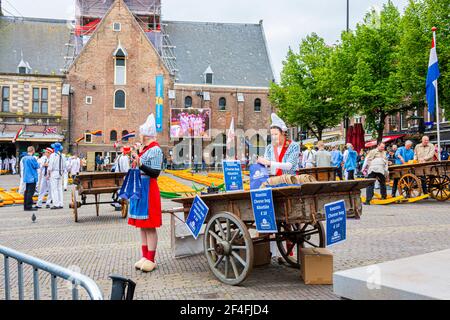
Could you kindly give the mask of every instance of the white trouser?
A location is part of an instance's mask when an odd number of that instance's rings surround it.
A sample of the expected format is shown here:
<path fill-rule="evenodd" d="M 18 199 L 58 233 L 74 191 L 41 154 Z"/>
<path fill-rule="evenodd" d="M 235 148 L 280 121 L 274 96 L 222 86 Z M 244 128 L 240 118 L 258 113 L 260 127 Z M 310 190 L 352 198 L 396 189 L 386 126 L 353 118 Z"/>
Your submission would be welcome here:
<path fill-rule="evenodd" d="M 49 192 L 50 190 L 50 180 L 44 177 L 41 177 L 41 182 L 39 190 L 39 195 L 38 199 L 37 206 L 42 206 L 43 198 L 44 200 L 45 195 L 47 195 L 46 205 L 49 205 L 51 202 L 51 193 Z"/>
<path fill-rule="evenodd" d="M 16 167 L 14 166 L 12 166 L 12 174 L 14 174 L 15 176 L 16 172 Z"/>
<path fill-rule="evenodd" d="M 311 162 L 306 162 L 305 164 L 305 168 L 313 168 L 314 166 L 315 165 Z"/>
<path fill-rule="evenodd" d="M 62 207 L 63 205 L 63 177 L 59 175 L 59 171 L 52 171 L 50 175 L 50 192 L 52 201 L 54 206 L 58 207 Z"/>
<path fill-rule="evenodd" d="M 19 190 L 18 192 L 23 195 L 24 195 L 25 190 L 26 186 L 26 185 L 23 181 L 23 177 L 21 177 L 20 180 Z"/>
<path fill-rule="evenodd" d="M 65 172 L 64 175 L 64 181 L 63 186 L 64 184 L 64 190 L 67 190 L 68 186 L 68 172 Z"/>

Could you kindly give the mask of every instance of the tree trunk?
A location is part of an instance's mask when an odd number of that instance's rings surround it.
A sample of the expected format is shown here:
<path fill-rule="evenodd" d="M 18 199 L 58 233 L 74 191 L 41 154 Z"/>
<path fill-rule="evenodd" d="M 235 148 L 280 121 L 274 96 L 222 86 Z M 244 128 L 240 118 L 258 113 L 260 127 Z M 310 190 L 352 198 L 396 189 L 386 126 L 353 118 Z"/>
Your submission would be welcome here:
<path fill-rule="evenodd" d="M 380 122 L 378 126 L 377 127 L 377 144 L 381 143 L 383 138 L 384 131 L 385 125 L 386 116 L 383 112 L 380 116 Z"/>

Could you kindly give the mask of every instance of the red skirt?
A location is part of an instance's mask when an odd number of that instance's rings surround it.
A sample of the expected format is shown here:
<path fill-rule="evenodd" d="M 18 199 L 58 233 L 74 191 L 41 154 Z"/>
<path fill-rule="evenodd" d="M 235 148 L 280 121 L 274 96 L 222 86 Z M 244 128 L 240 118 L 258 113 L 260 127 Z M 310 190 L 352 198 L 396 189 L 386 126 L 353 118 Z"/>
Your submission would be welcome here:
<path fill-rule="evenodd" d="M 145 220 L 141 220 L 130 218 L 128 220 L 128 224 L 137 228 L 146 229 L 150 229 L 157 228 L 161 227 L 162 223 L 161 200 L 160 195 L 160 191 L 158 186 L 157 179 L 149 178 L 150 182 L 148 196 L 148 218 Z"/>

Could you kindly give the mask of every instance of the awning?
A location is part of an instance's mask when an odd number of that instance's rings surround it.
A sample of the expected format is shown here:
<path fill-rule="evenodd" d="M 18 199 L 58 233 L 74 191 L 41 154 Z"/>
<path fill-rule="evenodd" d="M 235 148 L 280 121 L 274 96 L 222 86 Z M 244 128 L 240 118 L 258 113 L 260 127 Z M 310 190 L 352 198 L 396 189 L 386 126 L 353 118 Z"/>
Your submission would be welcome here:
<path fill-rule="evenodd" d="M 27 130 L 24 134 L 17 139 L 17 142 L 61 142 L 64 140 L 64 136 L 59 134 L 44 134 L 41 132 L 27 132 Z M 17 132 L 7 132 L 1 133 L 0 131 L 0 141 L 5 142 L 12 142 L 12 140 L 15 136 Z"/>
<path fill-rule="evenodd" d="M 387 136 L 383 137 L 382 142 L 385 143 L 386 143 L 397 140 L 397 139 L 402 138 L 407 135 L 403 134 L 401 135 L 397 135 Z M 367 142 L 366 141 L 365 148 L 371 148 L 377 146 L 377 140 L 372 140 Z"/>

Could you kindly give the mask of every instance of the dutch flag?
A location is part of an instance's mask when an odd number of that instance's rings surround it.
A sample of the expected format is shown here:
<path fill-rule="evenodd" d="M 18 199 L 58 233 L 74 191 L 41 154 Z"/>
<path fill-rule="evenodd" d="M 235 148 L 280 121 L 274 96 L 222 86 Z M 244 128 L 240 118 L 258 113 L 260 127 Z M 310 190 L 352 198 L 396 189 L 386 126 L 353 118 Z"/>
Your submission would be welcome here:
<path fill-rule="evenodd" d="M 436 48 L 435 44 L 434 35 L 433 37 L 432 44 L 429 61 L 427 77 L 426 82 L 426 96 L 428 104 L 428 109 L 429 113 L 433 115 L 435 112 L 436 105 L 436 101 L 437 79 L 439 78 L 440 74 L 438 65 L 438 61 Z"/>

